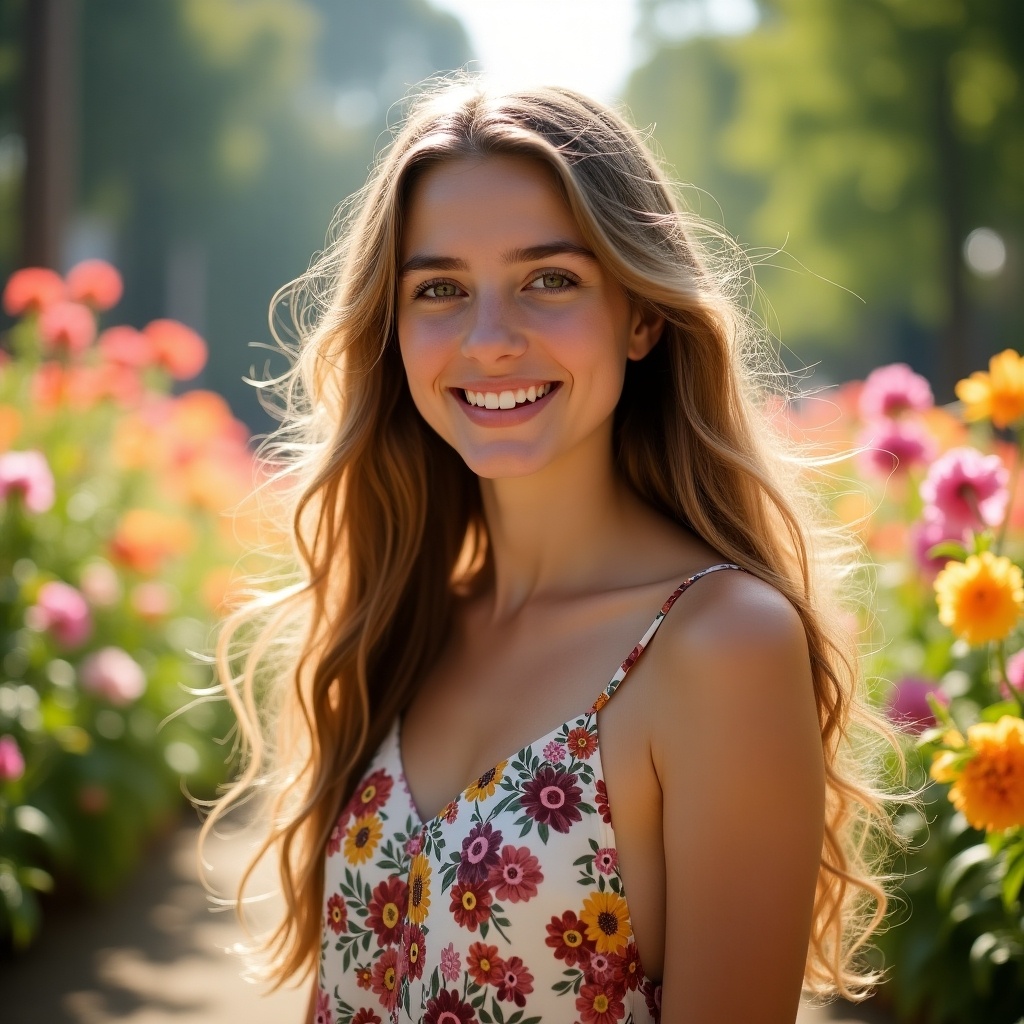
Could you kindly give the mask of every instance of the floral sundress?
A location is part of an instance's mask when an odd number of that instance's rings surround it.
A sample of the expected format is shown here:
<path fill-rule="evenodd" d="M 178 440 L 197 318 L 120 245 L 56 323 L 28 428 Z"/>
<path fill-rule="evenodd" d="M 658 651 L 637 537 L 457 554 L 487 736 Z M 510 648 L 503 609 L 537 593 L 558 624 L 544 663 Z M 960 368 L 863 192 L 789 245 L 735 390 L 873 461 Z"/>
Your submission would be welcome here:
<path fill-rule="evenodd" d="M 385 1021 L 441 1024 L 538 1024 L 542 1021 L 579 1021 L 583 1024 L 652 1024 L 660 1019 L 661 986 L 646 975 L 634 943 L 602 767 L 596 717 L 646 647 L 675 601 L 697 580 L 711 572 L 741 567 L 723 562 L 686 579 L 669 597 L 648 629 L 587 712 L 561 724 L 482 774 L 430 821 L 421 821 L 407 787 L 401 757 L 398 718 L 338 819 L 329 839 L 326 858 L 324 923 L 314 1024 L 381 1024 Z"/>

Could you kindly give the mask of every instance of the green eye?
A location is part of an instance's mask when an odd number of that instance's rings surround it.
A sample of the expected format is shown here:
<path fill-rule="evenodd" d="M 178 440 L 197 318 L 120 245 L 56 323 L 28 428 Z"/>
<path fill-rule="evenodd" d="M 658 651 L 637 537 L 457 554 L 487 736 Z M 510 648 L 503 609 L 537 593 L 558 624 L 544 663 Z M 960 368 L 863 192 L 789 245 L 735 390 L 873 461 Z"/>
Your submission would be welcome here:
<path fill-rule="evenodd" d="M 543 275 L 541 279 L 545 289 L 550 288 L 560 288 L 564 287 L 569 283 L 569 279 L 565 275 L 553 273 Z"/>
<path fill-rule="evenodd" d="M 454 297 L 457 290 L 455 285 L 449 282 L 442 282 L 432 286 L 427 290 L 434 292 L 432 297 L 441 298 Z"/>

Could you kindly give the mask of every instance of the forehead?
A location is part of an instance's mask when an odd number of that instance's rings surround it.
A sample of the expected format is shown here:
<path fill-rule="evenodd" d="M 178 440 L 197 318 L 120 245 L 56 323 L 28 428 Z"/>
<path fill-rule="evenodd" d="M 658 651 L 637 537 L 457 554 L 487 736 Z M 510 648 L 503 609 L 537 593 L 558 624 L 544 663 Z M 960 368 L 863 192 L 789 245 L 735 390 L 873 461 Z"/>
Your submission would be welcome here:
<path fill-rule="evenodd" d="M 439 252 L 450 246 L 533 244 L 555 237 L 576 241 L 581 241 L 580 232 L 559 188 L 554 171 L 541 161 L 525 157 L 503 155 L 453 159 L 434 165 L 423 171 L 411 186 L 406 205 L 401 245 L 402 259 L 424 248 Z M 445 250 L 444 255 L 459 255 Z"/>

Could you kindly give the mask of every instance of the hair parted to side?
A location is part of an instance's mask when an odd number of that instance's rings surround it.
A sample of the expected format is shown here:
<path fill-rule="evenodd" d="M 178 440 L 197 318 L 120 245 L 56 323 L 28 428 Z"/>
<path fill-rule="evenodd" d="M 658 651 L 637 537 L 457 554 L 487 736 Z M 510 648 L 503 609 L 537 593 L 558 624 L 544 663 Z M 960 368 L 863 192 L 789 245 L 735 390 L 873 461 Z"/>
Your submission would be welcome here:
<path fill-rule="evenodd" d="M 589 247 L 638 304 L 665 317 L 665 333 L 645 360 L 630 363 L 615 420 L 615 454 L 622 477 L 651 505 L 784 594 L 800 614 L 807 635 L 826 766 L 827 819 L 804 982 L 809 993 L 860 996 L 876 981 L 857 955 L 884 915 L 887 900 L 879 872 L 880 837 L 891 833 L 884 792 L 865 752 L 892 738 L 882 721 L 860 696 L 857 656 L 842 598 L 858 550 L 827 523 L 802 460 L 767 423 L 766 393 L 781 381 L 743 298 L 747 265 L 725 236 L 680 208 L 672 188 L 637 131 L 613 111 L 568 89 L 542 88 L 495 95 L 464 77 L 427 86 L 336 227 L 338 238 L 286 293 L 298 338 L 287 374 L 272 382 L 282 422 L 261 448 L 275 472 L 268 482 L 291 542 L 289 586 L 271 580 L 224 620 L 216 647 L 218 672 L 247 742 L 243 773 L 205 822 L 204 838 L 220 818 L 259 788 L 270 799 L 270 833 L 256 860 L 273 851 L 278 856 L 286 913 L 261 947 L 263 974 L 277 984 L 313 969 L 320 948 L 325 850 L 344 799 L 439 650 L 450 623 L 455 594 L 487 580 L 491 564 L 477 478 L 419 417 L 408 391 L 396 337 L 395 300 L 404 205 L 415 176 L 440 161 L 500 154 L 527 157 L 548 166 Z"/>

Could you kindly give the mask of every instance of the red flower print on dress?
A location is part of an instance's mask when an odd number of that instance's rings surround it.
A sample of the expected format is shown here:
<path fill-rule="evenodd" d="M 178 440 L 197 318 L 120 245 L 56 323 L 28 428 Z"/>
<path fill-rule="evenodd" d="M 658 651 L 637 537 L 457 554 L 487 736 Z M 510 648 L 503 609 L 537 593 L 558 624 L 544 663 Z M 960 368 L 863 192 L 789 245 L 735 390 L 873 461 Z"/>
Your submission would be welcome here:
<path fill-rule="evenodd" d="M 598 779 L 595 786 L 596 792 L 596 803 L 597 809 L 603 821 L 608 824 L 611 824 L 611 816 L 606 785 L 604 779 Z"/>
<path fill-rule="evenodd" d="M 326 915 L 327 924 L 336 935 L 347 930 L 347 909 L 343 899 L 339 894 L 333 894 L 327 902 Z"/>
<path fill-rule="evenodd" d="M 524 964 L 521 958 L 514 956 L 505 962 L 501 979 L 498 985 L 498 999 L 513 1002 L 521 1008 L 526 1005 L 526 995 L 533 992 L 533 985 L 534 977 Z"/>
<path fill-rule="evenodd" d="M 502 980 L 505 967 L 503 960 L 498 956 L 498 947 L 480 942 L 474 942 L 469 948 L 467 955 L 467 972 L 474 983 L 478 985 L 497 984 Z"/>
<path fill-rule="evenodd" d="M 519 847 L 508 845 L 502 850 L 499 861 L 490 868 L 488 883 L 494 890 L 495 899 L 512 903 L 527 901 L 537 895 L 537 888 L 543 877 L 537 857 L 531 854 L 527 846 Z"/>
<path fill-rule="evenodd" d="M 458 881 L 464 886 L 476 884 L 486 881 L 491 867 L 499 862 L 499 850 L 503 837 L 501 831 L 496 831 L 490 823 L 475 824 L 469 834 L 463 841 L 461 859 L 457 872 Z"/>
<path fill-rule="evenodd" d="M 366 1008 L 362 1008 L 356 1012 L 352 1018 L 351 1024 L 381 1024 L 381 1019 L 372 1009 Z"/>
<path fill-rule="evenodd" d="M 630 669 L 642 653 L 644 648 L 639 644 L 637 644 L 630 653 L 622 664 L 621 669 L 627 671 Z"/>
<path fill-rule="evenodd" d="M 359 817 L 375 813 L 385 805 L 391 793 L 393 786 L 393 779 L 385 770 L 379 769 L 366 778 L 352 796 L 346 809 L 347 813 Z"/>
<path fill-rule="evenodd" d="M 656 1024 L 661 1021 L 662 987 L 660 984 L 655 985 L 649 978 L 644 984 L 643 992 L 647 1006 Z"/>
<path fill-rule="evenodd" d="M 615 1024 L 624 1017 L 625 1011 L 624 1004 L 611 985 L 600 983 L 583 984 L 576 1000 L 576 1008 L 581 1016 L 582 1024 Z"/>
<path fill-rule="evenodd" d="M 599 873 L 607 875 L 614 873 L 617 865 L 617 851 L 609 848 L 601 848 L 596 853 L 594 859 L 594 864 L 595 868 Z"/>
<path fill-rule="evenodd" d="M 458 925 L 475 932 L 479 923 L 488 919 L 491 913 L 492 895 L 485 883 L 467 886 L 457 883 L 452 887 L 450 908 Z"/>
<path fill-rule="evenodd" d="M 538 823 L 548 825 L 556 831 L 567 834 L 573 822 L 582 821 L 582 815 L 578 807 L 582 791 L 576 784 L 577 776 L 546 765 L 540 768 L 535 777 L 524 785 L 522 800 L 523 809 Z"/>
<path fill-rule="evenodd" d="M 422 851 L 423 843 L 423 838 L 422 833 L 416 833 L 408 838 L 405 844 L 405 853 L 411 857 L 415 856 Z"/>
<path fill-rule="evenodd" d="M 446 981 L 456 982 L 461 974 L 460 954 L 455 950 L 453 942 L 449 944 L 441 950 L 441 972 Z"/>
<path fill-rule="evenodd" d="M 568 750 L 574 757 L 585 760 L 589 759 L 598 748 L 598 740 L 596 734 L 583 727 L 573 728 L 568 734 L 567 743 Z"/>
<path fill-rule="evenodd" d="M 342 815 L 335 824 L 329 837 L 327 845 L 327 856 L 333 856 L 337 854 L 341 848 L 347 822 L 347 815 Z"/>
<path fill-rule="evenodd" d="M 585 937 L 585 928 L 572 910 L 564 912 L 561 918 L 553 916 L 546 927 L 548 934 L 545 943 L 554 950 L 554 957 L 565 961 L 568 967 L 586 963 L 595 945 Z"/>
<path fill-rule="evenodd" d="M 333 1019 L 330 1007 L 330 999 L 329 994 L 321 989 L 317 990 L 315 1014 L 313 1020 L 313 1024 L 333 1024 Z"/>
<path fill-rule="evenodd" d="M 412 979 L 417 979 L 422 976 L 425 950 L 425 937 L 422 929 L 417 924 L 407 924 L 403 932 L 402 954 L 403 976 L 407 976 Z"/>
<path fill-rule="evenodd" d="M 396 1007 L 399 991 L 398 962 L 398 950 L 389 947 L 378 959 L 373 966 L 371 986 L 374 993 L 378 995 L 381 1005 L 390 1012 Z"/>
<path fill-rule="evenodd" d="M 391 876 L 381 883 L 374 889 L 368 908 L 366 923 L 376 933 L 378 946 L 388 946 L 396 944 L 400 940 L 405 908 L 408 901 L 408 888 L 406 883 L 396 876 Z"/>
<path fill-rule="evenodd" d="M 591 953 L 586 971 L 588 979 L 595 982 L 610 982 L 613 978 L 613 961 L 611 955 L 595 951 Z"/>
<path fill-rule="evenodd" d="M 370 966 L 362 966 L 356 968 L 355 972 L 358 986 L 363 989 L 370 990 L 372 983 L 372 972 Z"/>
<path fill-rule="evenodd" d="M 635 943 L 630 942 L 620 956 L 613 957 L 613 978 L 627 990 L 636 990 L 639 986 L 644 973 Z"/>
<path fill-rule="evenodd" d="M 458 801 L 450 801 L 442 811 L 439 817 L 446 821 L 447 824 L 453 824 L 456 820 L 458 816 Z"/>
<path fill-rule="evenodd" d="M 442 990 L 436 997 L 428 1001 L 422 1024 L 473 1024 L 476 1020 L 473 1008 L 469 1005 L 463 1002 L 456 991 Z"/>

